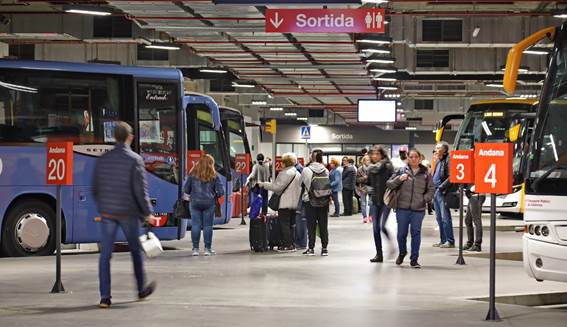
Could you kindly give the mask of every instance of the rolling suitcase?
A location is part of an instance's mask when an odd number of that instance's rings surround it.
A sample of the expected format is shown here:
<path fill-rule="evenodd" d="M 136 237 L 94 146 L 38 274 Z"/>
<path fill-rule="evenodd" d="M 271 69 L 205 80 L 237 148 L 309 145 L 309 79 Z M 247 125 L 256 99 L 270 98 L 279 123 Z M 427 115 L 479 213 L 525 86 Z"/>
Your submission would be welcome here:
<path fill-rule="evenodd" d="M 268 245 L 270 250 L 272 250 L 276 247 L 280 250 L 283 246 L 283 239 L 281 229 L 281 224 L 279 219 L 277 215 L 269 215 L 267 218 L 268 240 Z"/>
<path fill-rule="evenodd" d="M 249 235 L 250 245 L 251 249 L 255 252 L 263 252 L 267 251 L 268 247 L 267 240 L 267 233 L 266 224 L 264 220 L 260 218 L 255 219 L 250 219 L 250 226 Z"/>

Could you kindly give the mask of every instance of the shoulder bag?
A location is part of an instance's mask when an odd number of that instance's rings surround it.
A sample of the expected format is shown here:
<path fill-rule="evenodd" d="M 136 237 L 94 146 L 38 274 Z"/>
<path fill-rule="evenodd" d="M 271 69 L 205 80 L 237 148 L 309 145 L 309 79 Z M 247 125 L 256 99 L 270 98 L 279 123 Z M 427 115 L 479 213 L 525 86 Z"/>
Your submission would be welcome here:
<path fill-rule="evenodd" d="M 280 194 L 278 194 L 275 192 L 272 194 L 268 202 L 268 207 L 273 210 L 275 211 L 279 210 L 281 195 L 283 195 L 287 189 L 290 185 L 295 179 L 297 175 L 298 174 L 295 174 L 291 181 L 290 181 Z"/>

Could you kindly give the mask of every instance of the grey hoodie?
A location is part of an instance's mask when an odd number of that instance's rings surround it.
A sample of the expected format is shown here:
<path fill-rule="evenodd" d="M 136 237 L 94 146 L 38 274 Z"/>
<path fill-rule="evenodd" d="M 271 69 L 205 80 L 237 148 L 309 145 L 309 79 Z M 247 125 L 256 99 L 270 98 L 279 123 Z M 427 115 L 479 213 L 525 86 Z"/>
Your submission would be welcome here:
<path fill-rule="evenodd" d="M 303 185 L 305 186 L 305 190 L 303 193 L 303 197 L 302 195 L 303 202 L 308 202 L 309 200 L 309 192 L 313 175 L 313 172 L 318 173 L 318 174 L 324 172 L 322 171 L 326 171 L 328 176 L 329 172 L 328 171 L 322 163 L 314 162 L 312 162 L 309 166 L 303 169 L 302 176 Z"/>

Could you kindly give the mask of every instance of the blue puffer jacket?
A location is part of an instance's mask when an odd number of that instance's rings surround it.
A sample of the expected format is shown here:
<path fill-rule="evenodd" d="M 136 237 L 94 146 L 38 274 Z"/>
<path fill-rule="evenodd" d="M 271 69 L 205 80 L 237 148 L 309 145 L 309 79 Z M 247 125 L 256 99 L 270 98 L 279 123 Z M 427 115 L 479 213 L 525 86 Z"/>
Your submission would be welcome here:
<path fill-rule="evenodd" d="M 101 156 L 97 161 L 93 178 L 93 195 L 96 202 L 99 213 L 104 216 L 109 217 L 132 217 L 141 218 L 150 215 L 153 209 L 148 194 L 148 187 L 146 179 L 146 171 L 142 157 L 136 153 L 132 151 L 130 147 L 124 144 L 117 144 L 114 149 Z"/>
<path fill-rule="evenodd" d="M 191 205 L 197 206 L 203 208 L 209 208 L 214 205 L 218 198 L 224 195 L 225 191 L 223 186 L 217 173 L 216 178 L 209 182 L 203 182 L 199 180 L 192 175 L 190 175 L 185 185 L 184 189 L 186 194 L 190 195 L 190 201 Z"/>
<path fill-rule="evenodd" d="M 343 188 L 342 183 L 342 167 L 337 167 L 330 172 L 330 180 L 331 184 L 332 192 L 341 192 Z"/>

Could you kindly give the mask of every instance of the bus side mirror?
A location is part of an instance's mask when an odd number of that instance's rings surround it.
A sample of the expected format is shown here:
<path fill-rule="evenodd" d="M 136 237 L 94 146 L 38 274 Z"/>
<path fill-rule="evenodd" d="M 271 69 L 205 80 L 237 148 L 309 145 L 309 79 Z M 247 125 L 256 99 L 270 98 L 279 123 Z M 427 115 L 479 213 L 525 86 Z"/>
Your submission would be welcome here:
<path fill-rule="evenodd" d="M 518 140 L 521 126 L 521 124 L 516 124 L 508 130 L 508 138 L 510 142 L 515 142 Z"/>

